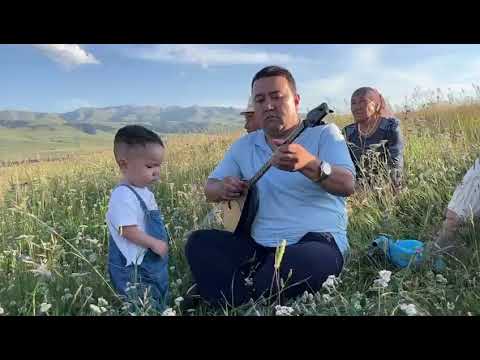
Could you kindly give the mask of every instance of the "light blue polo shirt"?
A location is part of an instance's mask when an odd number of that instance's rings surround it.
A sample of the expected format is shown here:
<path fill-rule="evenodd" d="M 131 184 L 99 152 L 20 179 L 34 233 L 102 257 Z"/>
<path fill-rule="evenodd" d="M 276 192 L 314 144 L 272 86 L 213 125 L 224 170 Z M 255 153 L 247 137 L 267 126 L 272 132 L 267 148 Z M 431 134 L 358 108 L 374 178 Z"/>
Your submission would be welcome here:
<path fill-rule="evenodd" d="M 290 172 L 271 167 L 257 183 L 259 202 L 259 208 L 252 226 L 251 237 L 262 246 L 276 247 L 284 238 L 289 245 L 297 242 L 308 232 L 331 232 L 340 250 L 344 254 L 348 250 L 346 198 L 330 194 L 323 189 L 320 184 L 315 183 L 299 172 Z M 273 153 L 266 141 L 263 130 L 258 130 L 240 138 L 231 145 L 224 158 L 208 177 L 221 180 L 227 176 L 237 176 L 243 179 L 250 179 L 271 157 Z M 319 159 L 350 170 L 355 177 L 355 169 L 349 154 L 345 140 L 335 123 L 306 129 L 294 142 L 299 143 Z"/>

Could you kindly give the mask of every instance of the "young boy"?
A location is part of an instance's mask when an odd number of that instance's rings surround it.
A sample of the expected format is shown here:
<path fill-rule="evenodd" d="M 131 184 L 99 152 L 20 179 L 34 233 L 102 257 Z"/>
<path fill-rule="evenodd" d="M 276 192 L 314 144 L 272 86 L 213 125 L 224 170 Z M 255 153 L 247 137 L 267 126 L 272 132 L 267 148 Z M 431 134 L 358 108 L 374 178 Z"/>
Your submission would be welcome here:
<path fill-rule="evenodd" d="M 164 308 L 168 295 L 168 236 L 153 193 L 147 187 L 159 180 L 160 167 L 164 157 L 164 145 L 157 134 L 139 125 L 129 125 L 118 130 L 114 140 L 114 155 L 123 177 L 119 184 L 112 191 L 106 218 L 110 235 L 109 242 L 108 268 L 110 277 L 114 287 L 119 294 L 132 300 L 144 297 L 146 290 L 155 303 L 155 307 L 160 310 Z"/>

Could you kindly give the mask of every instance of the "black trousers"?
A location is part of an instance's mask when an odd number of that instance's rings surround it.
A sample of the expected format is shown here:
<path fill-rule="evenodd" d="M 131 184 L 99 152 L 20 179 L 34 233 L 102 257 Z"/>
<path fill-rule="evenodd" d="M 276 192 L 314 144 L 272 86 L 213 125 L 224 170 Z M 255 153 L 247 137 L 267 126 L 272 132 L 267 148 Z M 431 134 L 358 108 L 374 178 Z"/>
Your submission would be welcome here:
<path fill-rule="evenodd" d="M 216 230 L 200 230 L 192 233 L 187 241 L 185 252 L 192 274 L 197 284 L 201 297 L 213 305 L 218 306 L 230 305 L 235 307 L 248 302 L 251 298 L 256 300 L 262 296 L 267 297 L 278 293 L 277 280 L 273 281 L 273 293 L 272 289 L 272 280 L 274 276 L 275 248 L 261 246 L 250 237 L 237 237 L 231 232 Z M 286 247 L 279 273 L 285 284 L 283 289 L 280 293 L 283 299 L 290 298 L 303 294 L 305 290 L 312 293 L 318 291 L 329 275 L 339 275 L 343 266 L 343 257 L 331 233 L 318 233 L 310 232 L 304 235 L 299 242 Z M 248 280 L 245 278 L 250 278 L 254 284 Z"/>

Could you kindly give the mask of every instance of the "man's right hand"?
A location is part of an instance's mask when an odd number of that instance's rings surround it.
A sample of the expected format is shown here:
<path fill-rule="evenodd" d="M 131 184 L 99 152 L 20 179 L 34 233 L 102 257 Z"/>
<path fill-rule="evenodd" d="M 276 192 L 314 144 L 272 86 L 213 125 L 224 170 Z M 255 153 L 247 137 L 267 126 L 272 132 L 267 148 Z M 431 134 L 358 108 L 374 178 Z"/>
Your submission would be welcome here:
<path fill-rule="evenodd" d="M 247 182 L 243 181 L 239 177 L 228 176 L 223 179 L 221 183 L 221 191 L 220 195 L 221 199 L 226 201 L 231 200 L 237 199 L 246 191 L 248 187 Z"/>

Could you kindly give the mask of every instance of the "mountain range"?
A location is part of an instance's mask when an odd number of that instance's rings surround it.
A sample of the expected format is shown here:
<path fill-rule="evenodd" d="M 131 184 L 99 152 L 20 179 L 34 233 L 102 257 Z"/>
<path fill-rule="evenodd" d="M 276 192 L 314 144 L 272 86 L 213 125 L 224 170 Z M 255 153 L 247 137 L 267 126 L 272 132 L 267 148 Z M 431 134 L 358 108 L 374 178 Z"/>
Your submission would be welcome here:
<path fill-rule="evenodd" d="M 8 110 L 0 111 L 0 128 L 28 128 L 32 130 L 40 128 L 54 130 L 58 127 L 70 126 L 88 134 L 94 135 L 98 130 L 106 132 L 113 132 L 120 127 L 129 124 L 138 124 L 146 126 L 155 131 L 164 133 L 206 132 L 241 128 L 243 124 L 243 118 L 240 114 L 241 110 L 231 107 L 216 107 L 194 106 L 187 107 L 171 106 L 166 107 L 150 106 L 136 106 L 126 105 L 100 108 L 90 107 L 83 107 L 73 111 L 64 113 L 50 113 Z"/>

